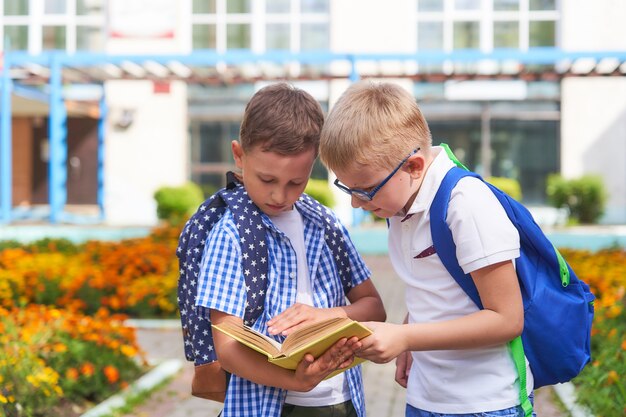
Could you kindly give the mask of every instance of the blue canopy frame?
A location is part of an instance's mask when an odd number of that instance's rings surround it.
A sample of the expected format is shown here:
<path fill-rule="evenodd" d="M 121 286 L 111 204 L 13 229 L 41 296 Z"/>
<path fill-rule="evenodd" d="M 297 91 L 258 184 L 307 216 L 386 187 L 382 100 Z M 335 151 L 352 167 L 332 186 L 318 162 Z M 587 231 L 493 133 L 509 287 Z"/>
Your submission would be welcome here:
<path fill-rule="evenodd" d="M 49 222 L 54 223 L 73 220 L 64 210 L 67 198 L 66 180 L 67 142 L 67 113 L 62 92 L 64 68 L 90 68 L 108 64 L 119 65 L 129 62 L 141 65 L 149 60 L 165 66 L 174 61 L 190 67 L 215 67 L 221 64 L 233 66 L 266 62 L 282 65 L 297 63 L 305 65 L 328 64 L 336 62 L 347 62 L 351 70 L 346 78 L 353 82 L 361 78 L 357 68 L 359 62 L 376 62 L 395 61 L 414 62 L 419 64 L 464 63 L 476 63 L 484 61 L 503 62 L 513 61 L 523 65 L 551 65 L 555 67 L 560 63 L 571 63 L 581 59 L 591 60 L 596 63 L 606 58 L 616 59 L 623 66 L 626 61 L 626 51 L 564 51 L 557 48 L 532 48 L 526 52 L 516 49 L 497 49 L 491 52 L 484 52 L 477 50 L 457 50 L 452 52 L 428 51 L 410 54 L 399 53 L 383 54 L 360 54 L 334 53 L 327 51 L 293 53 L 285 51 L 272 51 L 259 54 L 246 50 L 235 50 L 221 53 L 211 50 L 199 50 L 185 55 L 115 55 L 88 52 L 68 53 L 60 51 L 50 51 L 34 56 L 22 51 L 11 51 L 5 47 L 0 89 L 0 223 L 10 223 L 15 217 L 12 206 L 12 154 L 11 97 L 17 82 L 11 78 L 11 68 L 35 64 L 48 68 L 50 72 L 48 82 L 50 154 L 49 169 Z M 98 161 L 97 174 L 98 182 L 97 199 L 100 220 L 104 218 L 104 167 L 105 123 L 107 111 L 105 97 L 101 96 L 99 104 L 100 112 L 98 123 Z M 95 80 L 101 84 L 115 77 Z M 186 80 L 182 77 L 170 77 L 165 78 Z"/>

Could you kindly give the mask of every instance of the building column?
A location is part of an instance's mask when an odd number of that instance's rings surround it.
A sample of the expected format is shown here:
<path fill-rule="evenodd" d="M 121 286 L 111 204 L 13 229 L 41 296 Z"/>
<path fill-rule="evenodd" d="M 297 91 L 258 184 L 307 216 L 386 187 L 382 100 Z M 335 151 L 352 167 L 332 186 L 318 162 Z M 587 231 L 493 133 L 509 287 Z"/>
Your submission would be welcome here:
<path fill-rule="evenodd" d="M 59 222 L 67 199 L 67 113 L 62 93 L 62 63 L 60 57 L 56 54 L 51 55 L 50 72 L 50 99 L 49 130 L 50 151 L 49 168 L 49 188 L 50 222 L 54 224 Z"/>
<path fill-rule="evenodd" d="M 7 47 L 4 50 L 4 61 L 2 71 L 2 75 L 0 104 L 0 223 L 7 223 L 11 221 L 12 201 L 12 127 L 11 125 L 12 119 L 11 96 L 13 85 L 10 75 L 10 55 Z"/>

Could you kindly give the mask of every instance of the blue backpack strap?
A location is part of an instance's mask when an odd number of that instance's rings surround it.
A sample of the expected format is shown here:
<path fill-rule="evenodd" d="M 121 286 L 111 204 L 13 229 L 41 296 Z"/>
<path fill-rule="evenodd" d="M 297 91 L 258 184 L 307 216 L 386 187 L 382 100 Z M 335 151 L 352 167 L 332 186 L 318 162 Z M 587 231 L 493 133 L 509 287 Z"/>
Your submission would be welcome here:
<path fill-rule="evenodd" d="M 198 314 L 196 309 L 197 281 L 200 271 L 200 265 L 208 233 L 213 226 L 221 217 L 225 210 L 225 204 L 216 193 L 209 198 L 200 206 L 195 214 L 188 220 L 181 233 L 177 250 L 177 256 L 179 260 L 178 302 L 183 332 L 185 358 L 190 361 L 194 361 L 196 365 L 212 362 L 216 360 L 216 355 L 214 350 L 211 332 L 211 324 L 208 318 Z"/>
<path fill-rule="evenodd" d="M 478 174 L 455 167 L 448 171 L 441 184 L 433 200 L 430 211 L 431 232 L 433 240 L 433 244 L 437 250 L 437 254 L 448 271 L 477 306 L 482 309 L 483 308 L 479 294 L 471 277 L 465 274 L 459 265 L 456 256 L 456 246 L 453 239 L 452 234 L 446 222 L 449 201 L 452 190 L 461 179 L 468 176 L 480 178 Z"/>
<path fill-rule="evenodd" d="M 217 359 L 214 348 L 210 320 L 203 308 L 196 306 L 197 284 L 204 247 L 209 232 L 220 219 L 227 208 L 233 212 L 233 217 L 242 238 L 242 253 L 248 254 L 242 257 L 242 266 L 248 292 L 248 305 L 244 314 L 244 322 L 249 325 L 255 322 L 263 310 L 267 280 L 267 248 L 265 244 L 265 230 L 258 215 L 258 208 L 252 203 L 242 187 L 230 172 L 227 176 L 228 185 L 207 199 L 187 222 L 179 238 L 177 253 L 179 260 L 178 302 L 181 318 L 186 359 L 198 365 L 213 362 Z"/>
<path fill-rule="evenodd" d="M 470 274 L 465 274 L 459 265 L 456 255 L 456 248 L 451 231 L 446 221 L 449 202 L 452 190 L 463 177 L 474 177 L 484 181 L 479 175 L 458 167 L 453 167 L 446 174 L 435 196 L 430 209 L 431 232 L 433 243 L 442 262 L 450 274 L 459 285 L 479 308 L 484 309 L 477 289 Z M 526 387 L 526 360 L 521 335 L 508 343 L 514 364 L 519 377 L 519 394 L 520 404 L 524 411 L 526 417 L 530 417 L 533 411 L 533 407 L 529 399 Z"/>
<path fill-rule="evenodd" d="M 241 184 L 231 189 L 223 189 L 218 193 L 231 211 L 239 232 L 242 254 L 242 267 L 247 289 L 247 304 L 244 316 L 244 324 L 249 326 L 253 324 L 263 311 L 267 285 L 268 263 L 268 250 L 266 240 L 266 229 L 261 218 L 261 211 L 252 201 Z"/>

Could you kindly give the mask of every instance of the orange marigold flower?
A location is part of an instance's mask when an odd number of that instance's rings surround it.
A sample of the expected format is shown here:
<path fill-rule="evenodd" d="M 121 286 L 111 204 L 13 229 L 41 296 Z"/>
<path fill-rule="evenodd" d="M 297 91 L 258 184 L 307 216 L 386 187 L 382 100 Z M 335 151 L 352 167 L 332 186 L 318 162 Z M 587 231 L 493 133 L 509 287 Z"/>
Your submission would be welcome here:
<path fill-rule="evenodd" d="M 104 367 L 103 372 L 105 375 L 108 381 L 112 384 L 118 381 L 119 379 L 119 371 L 115 367 L 111 365 L 108 365 Z"/>
<path fill-rule="evenodd" d="M 73 381 L 77 380 L 79 376 L 79 373 L 77 369 L 75 368 L 68 368 L 66 372 L 66 378 Z"/>
<path fill-rule="evenodd" d="M 88 362 L 86 363 L 84 363 L 81 367 L 81 373 L 86 376 L 89 377 L 94 375 L 95 371 L 94 365 Z"/>
<path fill-rule="evenodd" d="M 623 339 L 621 346 L 622 350 L 625 350 L 626 352 L 626 338 L 624 341 Z"/>
<path fill-rule="evenodd" d="M 618 373 L 614 370 L 610 370 L 607 376 L 607 383 L 610 385 L 616 383 L 619 379 Z"/>

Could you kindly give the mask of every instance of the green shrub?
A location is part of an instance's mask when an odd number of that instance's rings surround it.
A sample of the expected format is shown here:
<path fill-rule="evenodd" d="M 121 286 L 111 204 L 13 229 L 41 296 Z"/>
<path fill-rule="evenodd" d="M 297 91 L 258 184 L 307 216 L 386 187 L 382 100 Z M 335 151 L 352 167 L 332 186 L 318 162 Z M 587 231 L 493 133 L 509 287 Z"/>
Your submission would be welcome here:
<path fill-rule="evenodd" d="M 327 180 L 317 179 L 310 179 L 304 192 L 309 195 L 315 199 L 322 204 L 330 208 L 334 207 L 335 203 L 334 197 L 330 188 Z"/>
<path fill-rule="evenodd" d="M 549 203 L 553 206 L 559 208 L 565 207 L 569 209 L 570 217 L 576 222 L 585 224 L 596 223 L 604 212 L 607 195 L 601 176 L 588 175 L 575 179 L 565 179 L 557 174 L 548 176 L 547 187 L 547 194 Z"/>
<path fill-rule="evenodd" d="M 154 197 L 157 203 L 157 215 L 159 219 L 166 220 L 173 224 L 185 221 L 197 208 L 204 200 L 203 194 L 201 188 L 195 184 L 190 182 L 184 185 L 176 187 L 161 187 L 155 192 Z"/>
<path fill-rule="evenodd" d="M 522 197 L 522 193 L 520 185 L 518 181 L 514 179 L 510 178 L 500 177 L 491 177 L 486 181 L 488 182 L 501 190 L 517 201 L 521 201 Z"/>

